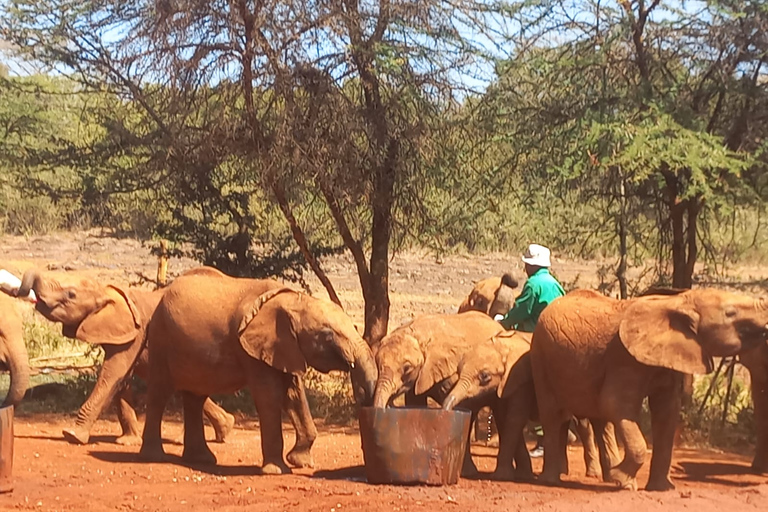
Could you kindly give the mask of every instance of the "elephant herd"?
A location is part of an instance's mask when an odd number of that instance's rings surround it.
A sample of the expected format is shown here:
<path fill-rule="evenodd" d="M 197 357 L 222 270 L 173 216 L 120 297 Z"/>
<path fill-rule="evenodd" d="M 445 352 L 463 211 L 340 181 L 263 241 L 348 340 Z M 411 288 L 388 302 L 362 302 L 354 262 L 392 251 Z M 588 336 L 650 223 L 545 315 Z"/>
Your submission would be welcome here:
<path fill-rule="evenodd" d="M 514 303 L 515 280 L 508 275 L 479 282 L 455 314 L 424 315 L 394 330 L 370 347 L 347 315 L 337 304 L 288 288 L 273 280 L 234 278 L 206 266 L 187 271 L 162 290 L 144 291 L 80 279 L 65 284 L 32 268 L 23 275 L 21 286 L 10 294 L 24 297 L 34 290 L 37 312 L 60 325 L 65 336 L 104 347 L 105 357 L 96 385 L 64 437 L 74 443 L 87 444 L 91 427 L 105 406 L 115 399 L 122 432 L 119 444 L 141 444 L 140 455 L 145 460 L 162 461 L 161 422 L 167 401 L 176 390 L 182 394 L 184 414 L 184 459 L 191 462 L 216 463 L 203 435 L 203 415 L 212 423 L 217 441 L 223 442 L 233 427 L 235 418 L 209 399 L 210 395 L 249 389 L 260 419 L 264 474 L 288 474 L 291 467 L 313 467 L 311 449 L 317 435 L 301 377 L 309 366 L 322 372 L 349 371 L 357 404 L 388 408 L 402 394 L 407 406 L 426 406 L 429 397 L 447 410 L 458 406 L 474 412 L 490 406 L 499 427 L 499 448 L 495 478 L 525 480 L 534 478 L 522 431 L 529 420 L 539 421 L 544 427 L 544 468 L 537 480 L 555 484 L 567 470 L 567 428 L 574 418 L 582 440 L 587 474 L 637 490 L 636 474 L 645 461 L 647 446 L 638 424 L 644 398 L 649 398 L 653 441 L 648 490 L 672 489 L 669 473 L 684 374 L 711 372 L 712 358 L 738 355 L 751 374 L 759 441 L 752 468 L 768 473 L 768 302 L 714 289 L 658 290 L 631 300 L 615 300 L 588 290 L 575 290 L 546 307 L 533 334 L 506 330 L 491 317 L 506 312 Z M 19 403 L 30 378 L 19 318 L 10 299 L 0 293 L 0 360 L 10 368 L 13 382 L 5 403 Z M 126 380 L 134 373 L 148 381 L 146 421 L 141 435 Z M 296 429 L 296 444 L 283 458 L 282 411 Z M 477 472 L 468 452 L 462 473 Z"/>

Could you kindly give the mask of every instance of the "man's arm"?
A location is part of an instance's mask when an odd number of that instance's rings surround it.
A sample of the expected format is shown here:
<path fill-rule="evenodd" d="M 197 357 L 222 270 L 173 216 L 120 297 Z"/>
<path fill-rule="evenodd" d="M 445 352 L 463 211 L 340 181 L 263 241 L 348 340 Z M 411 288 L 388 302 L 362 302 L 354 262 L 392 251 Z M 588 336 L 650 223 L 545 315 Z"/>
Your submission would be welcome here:
<path fill-rule="evenodd" d="M 507 330 L 513 329 L 518 324 L 526 319 L 531 318 L 534 304 L 534 296 L 532 288 L 527 282 L 520 295 L 516 300 L 514 305 L 503 318 L 499 321 L 503 327 Z"/>

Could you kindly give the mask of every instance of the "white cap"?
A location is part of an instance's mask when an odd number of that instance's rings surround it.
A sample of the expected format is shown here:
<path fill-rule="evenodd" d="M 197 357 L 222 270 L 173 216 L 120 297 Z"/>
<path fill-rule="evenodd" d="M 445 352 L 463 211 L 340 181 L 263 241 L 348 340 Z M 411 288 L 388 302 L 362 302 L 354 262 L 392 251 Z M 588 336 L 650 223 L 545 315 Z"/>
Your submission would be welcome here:
<path fill-rule="evenodd" d="M 550 254 L 550 250 L 546 247 L 536 244 L 530 244 L 527 249 L 522 258 L 523 262 L 530 265 L 540 267 L 551 267 Z"/>

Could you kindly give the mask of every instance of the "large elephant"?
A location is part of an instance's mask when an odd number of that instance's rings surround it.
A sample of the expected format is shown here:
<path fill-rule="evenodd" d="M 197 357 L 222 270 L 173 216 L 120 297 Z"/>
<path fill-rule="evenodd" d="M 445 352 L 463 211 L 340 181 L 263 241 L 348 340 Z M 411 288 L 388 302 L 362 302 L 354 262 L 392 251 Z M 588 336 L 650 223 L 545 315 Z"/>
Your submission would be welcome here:
<path fill-rule="evenodd" d="M 484 312 L 492 318 L 499 314 L 504 315 L 514 306 L 515 301 L 514 290 L 518 285 L 517 280 L 509 274 L 505 274 L 501 277 L 494 277 L 481 280 L 475 285 L 470 293 L 459 306 L 458 312 L 461 313 L 474 310 Z"/>
<path fill-rule="evenodd" d="M 540 481 L 559 482 L 568 419 L 574 415 L 613 423 L 617 435 L 625 447 L 625 458 L 610 470 L 610 477 L 624 488 L 637 489 L 636 474 L 645 461 L 647 446 L 638 424 L 643 399 L 648 396 L 654 444 L 647 490 L 666 490 L 674 488 L 669 476 L 674 437 L 680 410 L 683 374 L 705 373 L 712 370 L 712 357 L 734 355 L 764 343 L 768 334 L 768 305 L 764 300 L 712 289 L 697 289 L 673 295 L 652 295 L 629 300 L 614 300 L 588 290 L 577 290 L 555 301 L 544 310 L 535 329 L 531 349 L 531 359 L 539 411 L 545 431 L 561 435 L 545 435 L 545 462 Z"/>
<path fill-rule="evenodd" d="M 4 368 L 10 371 L 11 378 L 10 387 L 1 407 L 14 406 L 18 405 L 26 392 L 29 382 L 29 366 L 27 353 L 23 338 L 23 325 L 14 300 L 4 294 L 0 294 L 0 362 Z"/>
<path fill-rule="evenodd" d="M 476 345 L 503 331 L 503 327 L 485 314 L 476 310 L 457 314 L 435 314 L 421 316 L 393 331 L 383 338 L 375 348 L 375 354 L 379 375 L 374 396 L 374 407 L 385 408 L 397 397 L 404 394 L 407 406 L 426 406 L 428 396 L 441 404 L 458 379 L 458 365 L 462 356 Z M 463 471 L 466 476 L 477 471 L 467 451 Z M 479 406 L 473 409 L 473 422 Z"/>
<path fill-rule="evenodd" d="M 277 474 L 291 472 L 283 460 L 283 441 L 281 419 L 281 407 L 292 384 L 300 380 L 307 367 L 311 366 L 322 372 L 334 370 L 350 371 L 354 390 L 364 390 L 365 397 L 357 396 L 358 403 L 372 397 L 377 374 L 370 348 L 357 331 L 351 320 L 337 304 L 285 288 L 276 281 L 200 275 L 182 275 L 168 286 L 148 329 L 150 360 L 149 395 L 141 455 L 148 460 L 162 460 L 161 425 L 162 415 L 169 396 L 175 390 L 182 390 L 184 409 L 184 460 L 215 463 L 215 457 L 204 441 L 201 410 L 206 397 L 215 393 L 231 393 L 247 386 L 252 394 L 260 422 L 264 474 Z M 312 418 L 304 400 L 303 417 Z"/>
<path fill-rule="evenodd" d="M 150 291 L 103 284 L 90 279 L 73 278 L 68 284 L 34 269 L 30 269 L 24 275 L 17 294 L 24 298 L 32 289 L 37 297 L 36 310 L 49 320 L 62 324 L 62 331 L 65 336 L 103 347 L 105 356 L 95 387 L 78 412 L 74 427 L 63 430 L 64 438 L 73 443 L 88 444 L 92 427 L 104 408 L 117 395 L 117 411 L 123 434 L 116 440 L 120 444 L 138 444 L 140 436 L 136 414 L 131 405 L 131 390 L 127 382 L 132 372 L 146 381 L 148 370 L 148 354 L 144 346 L 144 330 L 163 294 L 163 290 Z M 217 441 L 222 442 L 234 425 L 234 417 L 209 400 L 205 405 L 205 413 L 213 426 Z"/>
<path fill-rule="evenodd" d="M 530 362 L 530 351 L 531 333 L 504 331 L 477 345 L 463 356 L 458 367 L 458 381 L 444 401 L 443 408 L 449 410 L 470 401 L 485 405 L 491 405 L 500 400 L 498 408 L 504 415 L 501 419 L 501 431 L 495 478 L 506 480 L 523 480 L 532 478 L 530 459 L 524 445 L 523 429 L 528 421 L 538 419 L 536 396 Z M 607 479 L 611 461 L 618 460 L 618 451 L 611 426 L 604 434 L 607 443 L 606 450 L 598 455 L 593 433 L 588 421 L 578 419 L 576 427 L 583 441 L 587 477 L 600 477 L 602 467 L 603 478 Z"/>

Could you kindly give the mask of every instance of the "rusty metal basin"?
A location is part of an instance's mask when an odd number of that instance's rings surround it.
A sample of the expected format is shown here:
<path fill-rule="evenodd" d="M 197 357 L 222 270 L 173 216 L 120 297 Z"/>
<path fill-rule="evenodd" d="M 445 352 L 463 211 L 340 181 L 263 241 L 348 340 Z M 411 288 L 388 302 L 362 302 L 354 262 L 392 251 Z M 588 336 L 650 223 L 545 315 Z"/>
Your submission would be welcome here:
<path fill-rule="evenodd" d="M 14 435 L 13 428 L 14 406 L 0 407 L 0 493 L 13 491 L 12 467 L 13 463 L 13 447 Z"/>
<path fill-rule="evenodd" d="M 360 429 L 367 481 L 376 484 L 409 484 L 452 485 L 458 483 L 468 438 L 471 413 L 457 408 L 450 411 L 434 408 L 382 408 L 362 407 L 359 414 Z"/>

